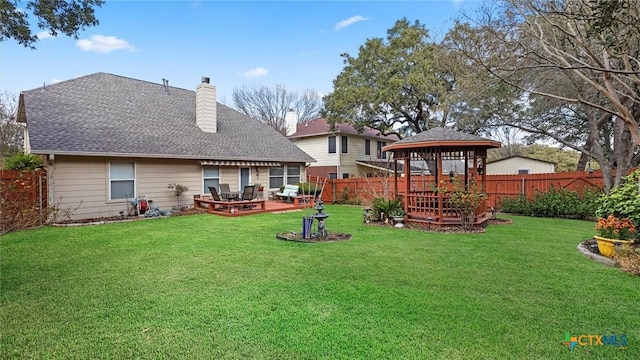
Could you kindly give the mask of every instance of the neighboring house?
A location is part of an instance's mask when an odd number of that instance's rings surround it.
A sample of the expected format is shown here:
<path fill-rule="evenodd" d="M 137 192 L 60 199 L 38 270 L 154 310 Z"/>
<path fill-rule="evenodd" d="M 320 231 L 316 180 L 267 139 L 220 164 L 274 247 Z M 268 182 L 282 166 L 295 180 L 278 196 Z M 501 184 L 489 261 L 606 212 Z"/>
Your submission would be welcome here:
<path fill-rule="evenodd" d="M 522 156 L 511 156 L 498 160 L 488 162 L 486 168 L 486 172 L 488 175 L 507 174 L 526 174 L 549 173 L 555 173 L 555 163 Z"/>
<path fill-rule="evenodd" d="M 358 176 L 370 176 L 382 172 L 386 173 L 392 170 L 393 162 L 387 159 L 387 153 L 382 151 L 383 147 L 399 140 L 395 135 L 382 136 L 377 130 L 368 128 L 360 134 L 352 125 L 342 123 L 336 124 L 335 131 L 331 131 L 330 127 L 325 118 L 317 118 L 307 122 L 297 123 L 295 133 L 289 133 L 288 138 L 302 150 L 318 161 L 307 168 L 307 174 L 313 176 L 320 176 L 328 178 L 346 178 Z"/>
<path fill-rule="evenodd" d="M 228 182 L 232 190 L 238 190 L 248 183 L 259 183 L 269 190 L 278 189 L 281 185 L 299 182 L 305 178 L 305 167 L 315 160 L 268 125 L 248 117 L 216 101 L 216 89 L 206 78 L 192 91 L 105 73 L 97 73 L 22 92 L 19 101 L 18 120 L 26 124 L 25 146 L 28 151 L 42 156 L 48 171 L 49 203 L 70 211 L 73 219 L 114 216 L 128 209 L 131 198 L 146 195 L 157 207 L 168 208 L 177 202 L 167 184 L 174 183 L 185 185 L 190 190 L 182 196 L 182 203 L 190 204 L 191 195 L 209 193 L 208 187 Z"/>

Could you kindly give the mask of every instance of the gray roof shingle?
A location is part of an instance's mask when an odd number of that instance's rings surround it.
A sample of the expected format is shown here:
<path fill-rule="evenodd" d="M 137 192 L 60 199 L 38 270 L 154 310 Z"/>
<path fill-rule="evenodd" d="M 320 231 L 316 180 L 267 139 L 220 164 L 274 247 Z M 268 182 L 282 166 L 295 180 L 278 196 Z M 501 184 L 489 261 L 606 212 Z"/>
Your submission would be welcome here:
<path fill-rule="evenodd" d="M 396 142 L 395 144 L 405 144 L 427 142 L 458 141 L 490 141 L 490 140 L 474 135 L 457 131 L 452 129 L 440 127 L 436 127 L 429 130 L 419 133 Z"/>
<path fill-rule="evenodd" d="M 271 127 L 217 102 L 217 133 L 204 133 L 195 123 L 195 91 L 169 87 L 169 95 L 165 94 L 163 85 L 105 73 L 97 73 L 22 92 L 22 97 L 32 153 L 76 154 L 81 155 L 106 155 L 223 160 L 310 162 L 316 161 Z"/>

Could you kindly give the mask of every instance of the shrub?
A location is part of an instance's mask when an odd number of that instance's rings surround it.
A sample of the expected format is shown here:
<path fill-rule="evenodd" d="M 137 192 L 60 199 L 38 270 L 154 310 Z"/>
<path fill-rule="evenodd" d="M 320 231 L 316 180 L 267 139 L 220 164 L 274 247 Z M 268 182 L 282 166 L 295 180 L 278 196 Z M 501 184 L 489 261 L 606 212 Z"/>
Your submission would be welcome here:
<path fill-rule="evenodd" d="M 372 203 L 372 213 L 374 219 L 386 221 L 394 214 L 399 214 L 403 209 L 402 202 L 400 198 L 394 199 L 388 199 L 380 197 L 381 198 L 375 198 Z"/>
<path fill-rule="evenodd" d="M 178 203 L 179 206 L 180 204 L 180 196 L 184 193 L 188 191 L 189 189 L 187 186 L 179 184 L 173 183 L 168 185 L 168 188 L 172 190 L 173 195 L 177 197 Z"/>
<path fill-rule="evenodd" d="M 300 187 L 298 193 L 301 194 L 318 196 L 321 195 L 322 189 L 322 185 L 320 184 L 305 182 L 301 183 L 297 183 L 296 185 Z"/>
<path fill-rule="evenodd" d="M 536 191 L 532 199 L 524 195 L 519 195 L 513 198 L 504 198 L 500 205 L 502 211 L 509 213 L 513 213 L 531 216 L 548 217 L 566 216 L 575 217 L 583 219 L 593 217 L 597 206 L 597 201 L 600 196 L 599 191 L 591 189 L 584 189 L 582 196 L 576 191 L 551 186 L 549 190 L 545 192 Z"/>
<path fill-rule="evenodd" d="M 596 211 L 596 215 L 601 218 L 605 218 L 612 214 L 618 218 L 631 218 L 636 227 L 640 227 L 640 193 L 638 187 L 638 183 L 640 180 L 640 168 L 623 179 L 622 183 L 610 191 L 609 195 L 602 195 L 598 201 L 598 207 Z"/>
<path fill-rule="evenodd" d="M 4 160 L 4 165 L 5 169 L 10 170 L 34 170 L 39 167 L 43 165 L 41 160 L 39 156 L 32 154 L 27 154 L 23 152 L 20 152 Z"/>

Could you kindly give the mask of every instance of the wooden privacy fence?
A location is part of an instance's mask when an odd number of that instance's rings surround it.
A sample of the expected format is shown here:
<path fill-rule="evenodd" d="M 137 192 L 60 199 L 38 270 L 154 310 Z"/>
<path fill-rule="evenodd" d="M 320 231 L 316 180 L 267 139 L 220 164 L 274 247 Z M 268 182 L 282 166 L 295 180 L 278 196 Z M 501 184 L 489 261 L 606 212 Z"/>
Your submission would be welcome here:
<path fill-rule="evenodd" d="M 532 197 L 536 191 L 545 192 L 552 187 L 557 189 L 562 188 L 577 191 L 581 194 L 584 189 L 603 191 L 603 182 L 601 170 L 591 173 L 575 171 L 577 172 L 570 172 L 539 174 L 507 175 L 486 175 L 486 192 L 488 196 L 487 206 L 499 207 L 503 197 L 514 197 L 521 194 Z M 321 200 L 328 203 L 339 202 L 346 202 L 357 200 L 367 202 L 377 197 L 394 197 L 394 177 L 374 177 L 372 178 L 327 179 Z M 411 176 L 411 190 L 423 190 L 432 188 L 435 184 L 434 176 Z M 398 178 L 398 189 L 404 189 L 406 178 Z"/>
<path fill-rule="evenodd" d="M 40 225 L 46 220 L 47 198 L 47 179 L 45 170 L 38 169 L 34 171 L 0 170 L 0 234 L 12 230 Z"/>

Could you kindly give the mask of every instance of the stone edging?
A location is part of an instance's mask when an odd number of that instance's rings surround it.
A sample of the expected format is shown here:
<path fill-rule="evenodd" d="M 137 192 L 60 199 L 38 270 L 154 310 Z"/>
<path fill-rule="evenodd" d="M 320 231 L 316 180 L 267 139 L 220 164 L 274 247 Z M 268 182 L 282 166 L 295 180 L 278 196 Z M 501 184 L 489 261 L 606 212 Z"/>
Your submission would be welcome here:
<path fill-rule="evenodd" d="M 577 250 L 585 256 L 608 266 L 614 267 L 618 267 L 618 263 L 614 260 L 610 258 L 597 254 L 595 254 L 588 249 L 583 243 L 579 243 L 577 247 Z"/>

